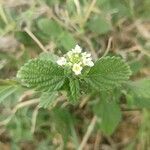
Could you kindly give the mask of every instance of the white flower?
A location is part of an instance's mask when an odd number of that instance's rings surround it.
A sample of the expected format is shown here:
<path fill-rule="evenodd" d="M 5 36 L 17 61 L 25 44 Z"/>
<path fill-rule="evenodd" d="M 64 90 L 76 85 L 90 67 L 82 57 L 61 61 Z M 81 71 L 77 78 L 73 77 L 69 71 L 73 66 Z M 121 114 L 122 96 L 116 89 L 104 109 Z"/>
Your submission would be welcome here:
<path fill-rule="evenodd" d="M 68 53 L 67 51 L 67 55 L 70 59 L 72 57 L 73 53 L 74 52 L 70 51 Z"/>
<path fill-rule="evenodd" d="M 78 45 L 77 44 L 73 50 L 72 48 L 72 52 L 75 53 L 81 53 L 82 52 L 82 48 Z"/>
<path fill-rule="evenodd" d="M 61 57 L 59 58 L 61 59 L 57 60 L 57 64 L 61 66 L 66 65 L 67 61 L 65 57 Z"/>
<path fill-rule="evenodd" d="M 65 66 L 66 68 L 71 69 L 74 74 L 76 75 L 80 75 L 82 73 L 82 69 L 86 66 L 90 67 L 94 66 L 94 64 L 92 60 L 91 54 L 86 52 L 82 52 L 82 48 L 78 45 L 76 45 L 75 48 L 65 54 L 63 58 L 62 56 L 58 61 L 57 59 L 57 64 L 61 66 Z"/>
<path fill-rule="evenodd" d="M 74 75 L 78 75 L 81 74 L 82 68 L 83 67 L 79 65 L 81 64 L 77 64 L 75 63 L 72 68 L 72 71 L 76 74 Z"/>
<path fill-rule="evenodd" d="M 85 58 L 91 57 L 91 54 L 86 52 L 84 52 L 83 54 L 82 52 L 82 57 Z"/>
<path fill-rule="evenodd" d="M 91 67 L 94 66 L 94 64 L 91 58 L 85 58 L 83 59 L 83 63 L 86 67 L 87 66 Z"/>

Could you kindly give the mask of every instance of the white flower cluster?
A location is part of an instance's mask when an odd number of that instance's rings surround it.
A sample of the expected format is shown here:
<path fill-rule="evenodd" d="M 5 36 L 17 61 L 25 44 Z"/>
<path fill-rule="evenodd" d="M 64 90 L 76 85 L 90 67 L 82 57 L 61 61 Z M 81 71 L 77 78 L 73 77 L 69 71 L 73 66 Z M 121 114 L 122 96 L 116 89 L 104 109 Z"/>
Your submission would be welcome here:
<path fill-rule="evenodd" d="M 83 68 L 83 67 L 87 66 L 90 67 L 94 66 L 94 64 L 91 57 L 91 54 L 84 52 L 82 52 L 82 48 L 78 45 L 76 45 L 75 48 L 68 52 L 62 57 L 59 58 L 59 60 L 57 60 L 57 64 L 61 66 L 65 66 L 70 67 L 75 74 L 76 75 L 80 75 Z"/>

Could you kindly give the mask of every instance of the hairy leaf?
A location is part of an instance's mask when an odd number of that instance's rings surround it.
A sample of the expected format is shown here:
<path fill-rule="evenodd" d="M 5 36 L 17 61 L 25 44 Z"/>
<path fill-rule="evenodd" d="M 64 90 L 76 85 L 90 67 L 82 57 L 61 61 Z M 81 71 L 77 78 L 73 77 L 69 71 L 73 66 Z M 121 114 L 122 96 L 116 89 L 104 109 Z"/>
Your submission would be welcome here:
<path fill-rule="evenodd" d="M 45 60 L 52 61 L 50 62 L 56 63 L 56 61 L 57 61 L 59 57 L 56 55 L 52 53 L 46 52 L 44 52 L 40 54 L 39 57 L 40 59 Z"/>
<path fill-rule="evenodd" d="M 46 108 L 53 105 L 54 103 L 54 102 L 58 96 L 58 92 L 56 91 L 48 93 L 43 93 L 40 98 L 39 108 L 40 107 Z"/>
<path fill-rule="evenodd" d="M 69 85 L 70 89 L 69 93 L 70 101 L 72 102 L 76 102 L 78 100 L 80 91 L 79 90 L 79 81 L 76 79 L 74 79 L 70 78 L 69 81 Z"/>
<path fill-rule="evenodd" d="M 35 88 L 36 90 L 47 91 L 51 92 L 52 91 L 59 90 L 63 84 L 65 79 L 64 73 L 62 68 L 52 62 L 47 60 L 38 59 L 34 59 L 32 60 L 31 60 L 27 63 L 18 71 L 17 76 L 20 80 L 22 84 L 28 87 Z"/>
<path fill-rule="evenodd" d="M 104 95 L 106 96 L 101 98 L 99 103 L 95 105 L 94 110 L 97 116 L 99 117 L 100 121 L 100 127 L 101 129 L 104 133 L 105 134 L 111 135 L 114 131 L 119 123 L 121 119 L 121 111 L 117 103 L 113 100 L 108 100 L 108 96 L 106 95 Z"/>
<path fill-rule="evenodd" d="M 92 85 L 91 86 L 97 89 L 103 90 L 112 89 L 117 86 L 120 86 L 121 84 L 122 83 L 128 80 L 128 79 L 131 74 L 131 72 L 129 66 L 119 57 L 111 57 L 107 56 L 107 57 L 100 58 L 91 69 L 86 80 L 88 82 Z"/>

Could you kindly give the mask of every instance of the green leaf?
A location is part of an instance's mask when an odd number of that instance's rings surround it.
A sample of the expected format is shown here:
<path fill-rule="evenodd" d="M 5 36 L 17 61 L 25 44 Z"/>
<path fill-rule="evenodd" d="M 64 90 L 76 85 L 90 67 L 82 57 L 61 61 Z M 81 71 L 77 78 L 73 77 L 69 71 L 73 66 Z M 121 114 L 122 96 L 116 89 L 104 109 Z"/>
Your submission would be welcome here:
<path fill-rule="evenodd" d="M 138 97 L 132 93 L 126 93 L 125 96 L 126 94 L 127 106 L 130 108 L 134 108 L 135 106 L 139 108 L 150 108 L 150 98 L 140 97 Z"/>
<path fill-rule="evenodd" d="M 14 93 L 17 89 L 17 86 L 11 85 L 3 85 L 1 86 L 0 87 L 0 103 L 4 100 L 9 96 Z"/>
<path fill-rule="evenodd" d="M 131 92 L 138 97 L 150 98 L 150 78 L 146 78 L 136 81 L 130 82 L 129 81 L 127 85 L 128 87 L 128 88 L 130 91 Z"/>
<path fill-rule="evenodd" d="M 88 25 L 89 29 L 94 32 L 100 34 L 104 34 L 111 30 L 111 26 L 110 22 L 107 21 L 106 18 L 105 18 L 102 16 L 96 16 L 94 17 L 90 20 L 90 21 Z"/>
<path fill-rule="evenodd" d="M 150 98 L 134 97 L 134 105 L 135 105 L 139 108 L 150 108 Z"/>
<path fill-rule="evenodd" d="M 79 82 L 78 79 L 76 79 L 70 78 L 69 81 L 69 85 L 70 89 L 69 94 L 70 101 L 74 103 L 75 102 L 78 100 L 80 92 Z"/>
<path fill-rule="evenodd" d="M 104 134 L 111 135 L 114 131 L 118 125 L 121 119 L 121 111 L 118 105 L 114 100 L 110 100 L 108 99 L 108 95 L 104 95 L 106 96 L 102 96 L 99 103 L 95 105 L 94 109 L 95 113 L 100 119 L 100 128 Z"/>
<path fill-rule="evenodd" d="M 62 47 L 66 50 L 68 51 L 70 49 L 76 45 L 76 42 L 74 38 L 67 30 L 63 30 L 63 29 L 58 23 L 53 20 L 51 20 L 47 18 L 45 18 L 38 20 L 37 25 L 37 26 L 40 31 L 37 33 L 39 37 L 43 39 L 44 41 L 48 42 L 49 40 L 50 39 L 57 43 L 58 46 L 62 48 Z"/>
<path fill-rule="evenodd" d="M 54 5 L 59 3 L 59 0 L 44 0 L 48 6 L 53 7 L 51 6 L 55 6 Z"/>
<path fill-rule="evenodd" d="M 33 42 L 33 41 L 29 35 L 25 32 L 20 31 L 16 31 L 18 32 L 15 32 L 15 36 L 17 40 L 21 43 L 22 43 L 27 46 L 35 46 L 35 42 Z"/>
<path fill-rule="evenodd" d="M 58 92 L 54 91 L 54 92 L 47 93 L 43 93 L 40 98 L 39 108 L 40 107 L 47 108 L 48 107 L 52 107 L 52 105 L 53 105 L 55 101 L 58 96 Z"/>
<path fill-rule="evenodd" d="M 39 59 L 51 61 L 51 62 L 56 63 L 56 61 L 57 61 L 59 57 L 56 55 L 52 53 L 46 52 L 44 52 L 39 55 Z"/>
<path fill-rule="evenodd" d="M 64 144 L 66 144 L 68 141 L 71 135 L 71 125 L 76 123 L 72 121 L 74 121 L 74 117 L 72 113 L 71 114 L 68 108 L 64 108 L 56 107 L 51 111 L 51 118 L 53 121 L 53 123 L 55 127 L 55 131 L 61 134 L 63 137 Z"/>
<path fill-rule="evenodd" d="M 128 105 L 130 106 L 134 106 L 134 105 L 140 108 L 150 108 L 150 78 L 146 78 L 136 81 L 130 82 L 127 84 L 128 92 L 127 94 L 126 92 L 126 97 Z"/>
<path fill-rule="evenodd" d="M 47 36 L 51 38 L 57 38 L 59 35 L 60 37 L 60 35 L 63 31 L 60 25 L 58 24 L 54 21 L 47 18 L 43 18 L 39 20 L 38 19 L 37 25 L 40 31 Z"/>
<path fill-rule="evenodd" d="M 132 75 L 134 75 L 140 71 L 140 70 L 143 66 L 143 62 L 136 60 L 138 61 L 131 61 L 129 65 L 130 65 L 130 68 L 132 72 Z"/>
<path fill-rule="evenodd" d="M 47 91 L 49 92 L 59 90 L 64 83 L 65 78 L 63 68 L 59 67 L 58 65 L 53 63 L 53 62 L 47 60 L 37 59 L 32 59 L 23 66 L 21 68 L 18 72 L 17 74 L 18 80 L 19 78 L 21 82 L 24 86 L 34 88 L 37 90 L 42 91 Z"/>
<path fill-rule="evenodd" d="M 66 51 L 68 51 L 76 45 L 76 41 L 72 35 L 73 34 L 68 33 L 70 32 L 64 31 L 62 35 L 61 35 L 59 39 L 58 44 L 63 47 Z"/>
<path fill-rule="evenodd" d="M 101 1 L 97 1 L 97 4 L 101 7 L 99 8 L 103 11 L 101 12 L 111 13 L 111 14 L 113 13 L 112 17 L 115 18 L 113 17 L 117 17 L 117 20 L 122 17 L 124 16 L 128 17 L 131 16 L 131 8 L 130 10 L 129 5 L 132 4 L 128 1 L 127 3 L 127 1 L 113 0 L 114 1 L 110 0 L 99 0 Z"/>
<path fill-rule="evenodd" d="M 129 66 L 119 57 L 111 57 L 107 56 L 107 57 L 100 58 L 91 69 L 86 79 L 85 79 L 92 87 L 97 89 L 98 90 L 105 90 L 112 89 L 116 87 L 121 85 L 123 82 L 127 81 L 131 73 Z"/>

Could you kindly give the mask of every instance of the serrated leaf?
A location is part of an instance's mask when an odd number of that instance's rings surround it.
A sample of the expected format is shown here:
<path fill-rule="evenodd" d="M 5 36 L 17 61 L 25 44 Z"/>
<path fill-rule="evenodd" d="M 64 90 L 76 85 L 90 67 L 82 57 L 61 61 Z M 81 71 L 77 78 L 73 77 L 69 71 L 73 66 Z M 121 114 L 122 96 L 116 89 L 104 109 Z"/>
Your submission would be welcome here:
<path fill-rule="evenodd" d="M 63 68 L 59 67 L 58 65 L 53 63 L 53 62 L 46 60 L 36 59 L 32 59 L 23 66 L 22 66 L 20 70 L 18 71 L 17 76 L 20 80 L 22 84 L 26 86 L 31 88 L 35 88 L 36 90 L 43 91 L 51 92 L 54 91 L 59 90 L 63 84 L 65 79 Z"/>
<path fill-rule="evenodd" d="M 70 86 L 69 97 L 70 101 L 74 103 L 75 102 L 78 100 L 80 92 L 79 89 L 80 91 L 79 87 L 80 89 L 79 84 L 79 83 L 78 79 L 76 79 L 70 78 L 69 81 L 69 88 Z"/>
<path fill-rule="evenodd" d="M 99 103 L 95 105 L 94 109 L 95 113 L 100 120 L 101 120 L 99 124 L 100 126 L 100 128 L 104 134 L 111 135 L 114 131 L 119 123 L 121 119 L 121 111 L 118 105 L 114 100 L 110 100 L 108 99 L 108 95 L 105 95 L 103 98 L 102 96 Z"/>
<path fill-rule="evenodd" d="M 39 59 L 51 61 L 51 62 L 56 63 L 56 61 L 57 61 L 59 57 L 56 55 L 52 53 L 46 52 L 44 52 L 39 55 Z"/>
<path fill-rule="evenodd" d="M 131 73 L 129 66 L 119 57 L 111 57 L 107 56 L 107 57 L 100 58 L 91 69 L 88 75 L 87 79 L 85 79 L 86 81 L 90 83 L 92 87 L 97 89 L 104 90 L 112 89 L 116 87 L 121 85 L 124 82 L 128 80 Z"/>
<path fill-rule="evenodd" d="M 46 107 L 51 107 L 54 103 L 54 102 L 58 96 L 58 92 L 56 91 L 48 93 L 43 93 L 40 98 L 40 99 L 39 107 L 48 108 Z"/>

